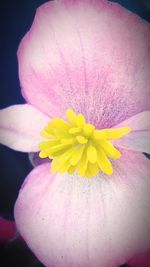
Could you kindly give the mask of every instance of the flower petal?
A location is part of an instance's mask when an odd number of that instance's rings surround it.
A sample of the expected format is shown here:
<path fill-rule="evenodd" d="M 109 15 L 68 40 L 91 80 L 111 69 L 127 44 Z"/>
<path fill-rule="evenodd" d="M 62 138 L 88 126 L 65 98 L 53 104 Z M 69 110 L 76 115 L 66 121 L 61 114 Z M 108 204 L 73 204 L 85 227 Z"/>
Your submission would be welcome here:
<path fill-rule="evenodd" d="M 75 1 L 71 0 L 64 0 L 60 1 L 50 1 L 40 7 L 37 11 L 35 19 L 30 31 L 26 35 L 22 41 L 18 53 L 20 78 L 22 86 L 22 91 L 25 98 L 28 102 L 36 106 L 47 114 L 53 117 L 58 116 L 64 116 L 66 108 L 72 108 L 77 113 L 82 113 L 89 122 L 100 128 L 107 128 L 115 125 L 139 112 L 149 109 L 150 105 L 150 92 L 149 88 L 150 80 L 150 52 L 149 48 L 150 38 L 150 28 L 149 23 L 141 20 L 137 15 L 133 14 L 117 4 L 101 0 L 80 0 Z"/>
<path fill-rule="evenodd" d="M 50 175 L 49 170 L 49 164 L 44 164 L 37 167 L 31 172 L 25 181 L 21 190 L 15 206 L 15 217 L 18 229 L 29 246 L 40 260 L 47 266 L 68 267 L 96 267 L 117 266 L 127 261 L 133 254 L 150 245 L 150 181 L 149 177 L 150 169 L 149 161 L 142 154 L 122 151 L 122 156 L 119 160 L 115 161 L 114 174 L 110 177 L 100 174 L 92 179 L 83 178 L 76 175 L 70 175 L 66 174 L 60 175 Z"/>
<path fill-rule="evenodd" d="M 8 146 L 13 149 L 25 152 L 34 152 L 39 151 L 38 145 L 42 138 L 40 137 L 40 133 L 48 122 L 49 118 L 38 110 L 32 106 L 28 104 L 25 104 L 21 105 L 17 105 L 11 106 L 0 111 L 0 142 L 5 145 Z"/>
<path fill-rule="evenodd" d="M 150 111 L 143 111 L 145 112 L 141 112 L 133 116 L 117 125 L 114 127 L 117 128 L 122 127 L 127 125 L 128 126 L 133 130 L 131 131 L 150 131 Z"/>
<path fill-rule="evenodd" d="M 128 266 L 133 267 L 149 267 L 150 265 L 150 251 L 137 255 L 128 262 Z"/>
<path fill-rule="evenodd" d="M 32 152 L 31 153 L 30 152 L 28 156 L 30 161 L 30 162 L 33 167 L 35 167 L 41 164 L 45 163 L 50 162 L 50 159 L 48 158 L 40 158 L 39 156 L 39 152 L 36 153 Z"/>
<path fill-rule="evenodd" d="M 10 239 L 14 238 L 16 231 L 15 223 L 13 221 L 9 221 L 5 219 L 2 217 L 0 217 L 0 243 L 2 242 L 12 240 Z"/>
<path fill-rule="evenodd" d="M 116 146 L 127 149 L 140 152 L 149 153 L 150 155 L 150 131 L 138 131 L 140 132 L 135 132 L 131 133 L 128 135 L 120 139 L 114 141 L 113 144 Z"/>
<path fill-rule="evenodd" d="M 126 120 L 119 125 L 115 126 L 117 127 L 121 127 L 126 125 L 130 127 L 133 130 L 129 134 L 120 139 L 113 141 L 113 144 L 120 147 L 132 150 L 141 152 L 150 153 L 150 111 L 144 111 L 146 112 L 142 112 Z"/>

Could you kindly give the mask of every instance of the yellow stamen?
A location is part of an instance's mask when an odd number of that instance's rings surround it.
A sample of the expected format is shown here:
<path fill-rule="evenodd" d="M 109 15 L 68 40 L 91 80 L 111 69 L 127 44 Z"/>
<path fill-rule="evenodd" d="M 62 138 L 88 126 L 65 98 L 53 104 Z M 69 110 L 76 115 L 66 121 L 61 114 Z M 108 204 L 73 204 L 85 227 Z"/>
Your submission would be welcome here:
<path fill-rule="evenodd" d="M 76 123 L 78 127 L 83 127 L 83 126 L 85 123 L 85 119 L 83 115 L 81 114 L 79 114 L 78 116 L 77 114 Z"/>
<path fill-rule="evenodd" d="M 72 109 L 68 109 L 66 112 L 66 116 L 69 121 L 72 125 L 76 124 L 76 114 L 75 113 Z"/>
<path fill-rule="evenodd" d="M 92 178 L 92 177 L 97 175 L 99 171 L 98 165 L 99 164 L 95 163 L 94 164 L 89 162 L 87 166 L 86 173 L 85 171 L 85 176 L 88 178 Z"/>
<path fill-rule="evenodd" d="M 75 134 L 80 133 L 81 129 L 76 127 L 77 128 L 73 128 L 69 129 L 69 134 Z"/>
<path fill-rule="evenodd" d="M 80 160 L 82 156 L 84 150 L 84 146 L 81 146 L 77 148 L 75 152 L 71 158 L 70 163 L 72 166 L 76 166 L 77 164 Z"/>
<path fill-rule="evenodd" d="M 47 157 L 52 159 L 51 168 L 52 173 L 58 172 L 63 173 L 67 171 L 70 175 L 76 171 L 77 171 L 79 175 L 89 178 L 96 176 L 100 170 L 107 175 L 111 175 L 113 172 L 112 164 L 108 158 L 116 159 L 121 157 L 120 152 L 115 148 L 111 142 L 112 139 L 116 139 L 121 138 L 125 135 L 130 133 L 131 129 L 127 126 L 119 128 L 97 130 L 92 124 L 87 124 L 84 117 L 81 113 L 77 115 L 73 110 L 69 109 L 66 111 L 66 115 L 68 122 L 60 118 L 55 118 L 42 130 L 41 136 L 47 139 L 39 144 L 40 151 L 39 155 L 42 159 Z"/>
<path fill-rule="evenodd" d="M 88 163 L 87 152 L 87 148 L 85 148 L 84 152 L 79 162 L 78 163 L 77 167 L 79 175 L 81 176 L 85 176 L 85 171 L 86 173 Z"/>
<path fill-rule="evenodd" d="M 83 136 L 77 136 L 76 138 L 79 144 L 86 144 L 88 141 L 88 139 Z"/>
<path fill-rule="evenodd" d="M 103 150 L 99 150 L 98 155 L 98 163 L 99 167 L 102 171 L 108 175 L 111 175 L 113 172 L 112 166 L 109 160 Z"/>
<path fill-rule="evenodd" d="M 85 124 L 83 128 L 83 132 L 86 137 L 90 137 L 94 131 L 95 129 L 95 127 L 91 124 Z"/>
<path fill-rule="evenodd" d="M 97 151 L 95 147 L 91 145 L 89 145 L 87 149 L 87 155 L 89 162 L 94 163 L 98 162 L 97 161 Z"/>

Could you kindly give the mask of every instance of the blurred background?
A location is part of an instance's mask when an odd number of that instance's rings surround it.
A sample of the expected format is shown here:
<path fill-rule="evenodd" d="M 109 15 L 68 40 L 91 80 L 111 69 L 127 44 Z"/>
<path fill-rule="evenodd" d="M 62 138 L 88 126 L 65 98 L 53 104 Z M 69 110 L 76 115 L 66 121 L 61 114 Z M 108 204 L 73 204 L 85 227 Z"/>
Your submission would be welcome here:
<path fill-rule="evenodd" d="M 16 231 L 13 221 L 13 207 L 19 191 L 19 189 L 24 179 L 32 168 L 27 154 L 16 152 L 6 147 L 1 146 L 0 161 L 1 166 L 0 183 L 0 266 L 3 267 L 7 266 L 12 267 L 37 267 L 43 266 L 34 256 L 27 247 Z M 25 103 L 20 92 L 20 88 L 18 76 L 18 70 L 16 53 L 19 44 L 23 36 L 29 29 L 32 23 L 35 14 L 36 8 L 47 1 L 39 0 L 28 0 L 24 1 L 16 0 L 6 0 L 0 2 L 1 15 L 0 19 L 1 19 L 0 25 L 1 29 L 0 56 L 1 59 L 0 64 L 0 84 L 1 88 L 0 93 L 0 109 L 11 105 Z M 117 0 L 112 2 L 117 2 L 124 6 L 128 9 L 139 15 L 146 20 L 150 21 L 150 0 Z M 7 221 L 3 219 L 7 219 Z"/>

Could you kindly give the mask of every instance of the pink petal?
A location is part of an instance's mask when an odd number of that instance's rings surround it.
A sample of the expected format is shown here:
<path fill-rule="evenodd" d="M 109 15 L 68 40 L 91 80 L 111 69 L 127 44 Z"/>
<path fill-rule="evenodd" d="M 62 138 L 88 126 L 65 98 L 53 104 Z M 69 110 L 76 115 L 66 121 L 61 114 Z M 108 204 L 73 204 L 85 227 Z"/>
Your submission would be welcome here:
<path fill-rule="evenodd" d="M 25 104 L 21 105 L 17 105 L 11 106 L 0 111 L 0 142 L 5 145 L 8 146 L 13 149 L 26 152 L 33 152 L 39 151 L 38 145 L 41 140 L 40 133 L 43 129 L 44 127 L 50 119 L 48 117 L 32 106 L 28 104 Z"/>
<path fill-rule="evenodd" d="M 146 252 L 142 254 L 140 254 L 136 256 L 128 262 L 128 266 L 133 267 L 149 267 L 150 265 L 150 251 L 149 251 L 147 252 Z"/>
<path fill-rule="evenodd" d="M 19 67 L 19 71 L 23 94 L 26 100 L 40 109 L 47 114 L 53 117 L 58 116 L 64 116 L 66 108 L 72 108 L 77 112 L 83 113 L 88 121 L 95 124 L 95 126 L 101 128 L 110 127 L 150 107 L 150 92 L 149 88 L 150 80 L 150 52 L 149 48 L 150 38 L 150 27 L 149 23 L 141 20 L 137 15 L 133 14 L 117 4 L 106 1 L 98 0 L 80 0 L 75 1 L 71 0 L 64 0 L 60 1 L 50 1 L 40 7 L 37 11 L 35 19 L 31 28 L 22 41 L 18 51 Z"/>
<path fill-rule="evenodd" d="M 15 223 L 13 221 L 9 221 L 5 219 L 2 217 L 0 217 L 0 243 L 5 241 L 9 241 L 11 239 L 15 236 L 16 229 L 15 227 Z"/>
<path fill-rule="evenodd" d="M 114 145 L 124 148 L 132 150 L 141 152 L 150 153 L 150 111 L 147 111 L 140 113 L 126 120 L 119 125 L 115 126 L 118 127 L 126 125 L 130 127 L 131 127 L 132 131 L 131 133 L 127 135 L 120 139 L 113 141 Z"/>
<path fill-rule="evenodd" d="M 52 266 L 61 267 L 117 267 L 128 260 L 135 253 L 147 248 L 150 244 L 150 181 L 149 177 L 150 169 L 149 161 L 142 154 L 122 151 L 123 156 L 114 162 L 114 175 L 109 177 L 100 173 L 97 177 L 90 179 L 83 178 L 76 175 L 70 175 L 66 174 L 60 175 L 50 175 L 49 164 L 44 164 L 37 167 L 29 174 L 21 190 L 15 206 L 15 217 L 18 229 L 28 245 L 39 259 L 48 267 Z"/>

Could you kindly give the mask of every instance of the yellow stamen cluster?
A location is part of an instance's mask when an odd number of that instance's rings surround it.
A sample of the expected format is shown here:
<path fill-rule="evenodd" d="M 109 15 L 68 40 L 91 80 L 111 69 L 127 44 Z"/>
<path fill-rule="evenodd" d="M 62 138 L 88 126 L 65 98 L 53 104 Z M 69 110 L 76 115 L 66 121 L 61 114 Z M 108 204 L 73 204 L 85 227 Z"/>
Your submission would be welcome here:
<path fill-rule="evenodd" d="M 112 165 L 108 157 L 114 159 L 120 158 L 120 153 L 112 144 L 109 140 L 121 138 L 132 130 L 128 127 L 124 127 L 115 129 L 106 129 L 98 130 L 91 124 L 86 123 L 84 116 L 81 114 L 76 115 L 74 111 L 70 109 L 66 110 L 66 115 L 68 122 L 60 118 L 54 118 L 44 129 L 41 134 L 47 140 L 40 143 L 39 146 L 41 151 L 38 155 L 42 158 L 48 158 L 52 159 L 51 168 L 52 173 L 58 172 L 63 173 L 67 171 L 70 174 L 74 173 L 77 169 L 78 175 L 90 178 L 98 174 L 99 170 L 103 172 L 108 175 L 111 175 L 113 171 Z"/>

